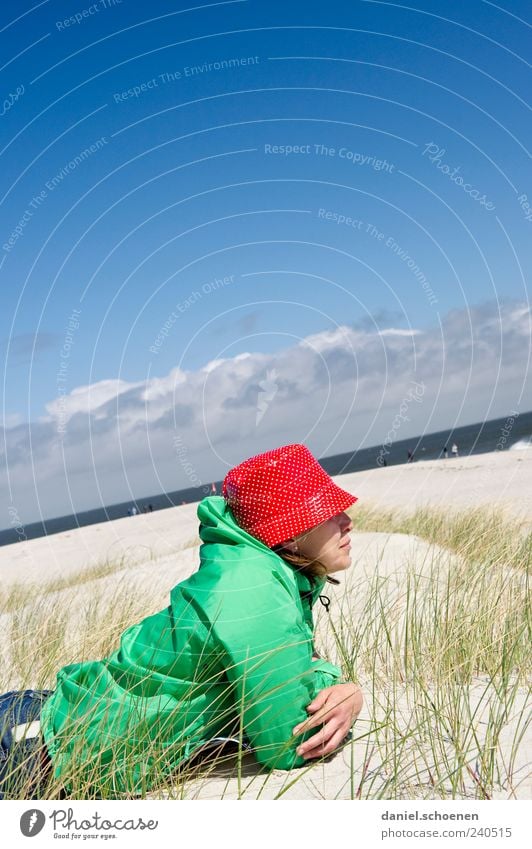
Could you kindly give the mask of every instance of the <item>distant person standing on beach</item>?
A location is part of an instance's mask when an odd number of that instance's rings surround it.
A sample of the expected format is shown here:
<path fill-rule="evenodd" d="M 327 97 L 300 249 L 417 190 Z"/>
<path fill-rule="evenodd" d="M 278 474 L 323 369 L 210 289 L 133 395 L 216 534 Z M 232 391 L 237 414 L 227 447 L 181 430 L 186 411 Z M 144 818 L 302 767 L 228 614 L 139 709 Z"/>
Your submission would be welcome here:
<path fill-rule="evenodd" d="M 204 498 L 197 507 L 201 544 L 199 570 L 171 589 L 169 606 L 125 630 L 118 649 L 106 658 L 69 664 L 58 672 L 55 690 L 13 691 L 0 696 L 0 798 L 41 798 L 53 776 L 73 798 L 120 798 L 120 794 L 142 794 L 166 780 L 193 755 L 223 740 L 250 750 L 263 768 L 288 770 L 333 753 L 345 742 L 363 704 L 361 689 L 352 681 L 343 679 L 341 669 L 319 656 L 315 648 L 312 608 L 319 596 L 327 610 L 331 600 L 321 594 L 326 582 L 339 583 L 334 574 L 349 569 L 351 519 L 346 512 L 358 499 L 335 484 L 305 445 L 293 443 L 249 458 L 227 472 L 221 494 Z"/>
<path fill-rule="evenodd" d="M 414 456 L 413 452 L 409 450 L 407 453 L 407 462 L 409 463 L 413 461 L 414 460 Z"/>
<path fill-rule="evenodd" d="M 447 445 L 446 444 L 443 448 L 443 457 L 447 459 L 448 453 Z"/>
<path fill-rule="evenodd" d="M 453 456 L 454 457 L 458 457 L 458 447 L 456 443 L 453 443 L 451 448 L 451 452 Z"/>

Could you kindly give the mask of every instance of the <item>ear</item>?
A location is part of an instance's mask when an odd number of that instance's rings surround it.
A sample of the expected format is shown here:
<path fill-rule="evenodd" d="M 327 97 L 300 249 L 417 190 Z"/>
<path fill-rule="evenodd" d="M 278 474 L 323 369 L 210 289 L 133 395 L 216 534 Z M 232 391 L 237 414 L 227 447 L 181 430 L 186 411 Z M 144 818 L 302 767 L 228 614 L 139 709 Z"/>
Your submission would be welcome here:
<path fill-rule="evenodd" d="M 296 541 L 293 539 L 291 539 L 283 543 L 283 547 L 292 553 L 295 554 L 299 553 L 298 545 Z"/>

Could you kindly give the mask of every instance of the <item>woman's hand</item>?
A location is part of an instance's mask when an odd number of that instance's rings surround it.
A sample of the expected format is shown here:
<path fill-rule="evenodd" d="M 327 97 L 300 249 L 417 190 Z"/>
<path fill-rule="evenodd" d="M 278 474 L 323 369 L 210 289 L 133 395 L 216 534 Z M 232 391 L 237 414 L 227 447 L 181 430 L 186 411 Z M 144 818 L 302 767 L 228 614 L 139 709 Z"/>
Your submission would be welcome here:
<path fill-rule="evenodd" d="M 346 736 L 353 722 L 360 713 L 363 703 L 363 698 L 361 688 L 353 682 L 329 686 L 320 691 L 316 697 L 307 707 L 307 711 L 311 714 L 310 718 L 294 727 L 293 735 L 301 734 L 311 728 L 322 725 L 322 729 L 308 739 L 297 748 L 297 754 L 306 759 L 316 758 L 328 755 L 336 749 Z"/>

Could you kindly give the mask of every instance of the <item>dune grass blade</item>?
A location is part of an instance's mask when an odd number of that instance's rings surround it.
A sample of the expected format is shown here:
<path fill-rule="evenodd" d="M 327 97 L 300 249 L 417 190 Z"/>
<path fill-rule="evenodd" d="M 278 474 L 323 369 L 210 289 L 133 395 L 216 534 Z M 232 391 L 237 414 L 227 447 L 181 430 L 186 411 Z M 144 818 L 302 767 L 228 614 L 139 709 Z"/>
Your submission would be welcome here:
<path fill-rule="evenodd" d="M 353 739 L 330 764 L 317 762 L 291 773 L 264 772 L 243 749 L 243 730 L 240 722 L 238 752 L 220 751 L 201 764 L 185 763 L 176 768 L 168 754 L 146 739 L 117 753 L 117 765 L 131 776 L 142 760 L 146 766 L 141 792 L 143 798 L 249 798 L 331 798 L 372 799 L 432 798 L 509 798 L 528 792 L 532 784 L 523 753 L 530 736 L 531 627 L 529 581 L 532 552 L 532 534 L 498 510 L 480 509 L 451 512 L 428 507 L 410 514 L 357 507 L 351 511 L 356 533 L 402 534 L 419 543 L 411 562 L 403 563 L 399 580 L 386 573 L 387 551 L 384 542 L 364 576 L 355 562 L 336 591 L 329 621 L 318 614 L 317 646 L 321 654 L 342 666 L 345 679 L 360 681 L 365 695 L 365 711 L 353 728 Z M 36 587 L 16 586 L 2 590 L 0 598 L 1 648 L 0 689 L 54 688 L 57 670 L 66 664 L 111 655 L 126 628 L 167 605 L 170 587 L 156 581 L 157 561 L 153 561 L 154 579 L 134 581 L 135 567 L 123 557 Z M 117 798 L 112 776 L 105 786 L 97 783 L 97 768 L 72 775 L 72 798 Z M 329 790 L 332 766 L 343 776 L 335 790 Z M 51 779 L 46 798 L 58 798 L 60 783 Z M 79 729 L 79 747 L 83 752 L 83 728 Z"/>

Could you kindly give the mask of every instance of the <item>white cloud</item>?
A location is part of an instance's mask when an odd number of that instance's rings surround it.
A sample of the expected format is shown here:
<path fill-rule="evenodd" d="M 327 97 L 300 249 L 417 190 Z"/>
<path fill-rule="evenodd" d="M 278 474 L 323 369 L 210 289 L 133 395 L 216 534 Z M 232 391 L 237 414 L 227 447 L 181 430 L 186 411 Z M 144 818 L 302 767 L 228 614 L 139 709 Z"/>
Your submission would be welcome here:
<path fill-rule="evenodd" d="M 6 459 L 11 487 L 23 522 L 63 513 L 200 484 L 224 477 L 227 468 L 248 456 L 287 442 L 303 441 L 318 455 L 329 455 L 382 441 L 412 380 L 426 386 L 421 404 L 412 404 L 398 439 L 505 414 L 511 409 L 528 410 L 532 396 L 526 356 L 530 346 L 530 310 L 523 302 L 490 303 L 448 313 L 439 325 L 424 331 L 385 327 L 379 331 L 344 326 L 314 334 L 275 354 L 249 353 L 211 361 L 193 373 L 174 368 L 166 375 L 134 383 L 112 378 L 79 388 L 46 404 L 47 416 L 31 425 L 6 422 Z M 63 438 L 58 433 L 58 423 L 68 420 Z"/>
<path fill-rule="evenodd" d="M 318 333 L 309 335 L 299 342 L 299 347 L 306 348 L 310 348 L 316 351 L 320 352 L 337 347 L 348 346 L 356 340 L 363 344 L 365 339 L 370 339 L 373 333 L 360 330 L 356 330 L 351 327 L 342 325 L 330 330 L 322 331 Z"/>
<path fill-rule="evenodd" d="M 213 371 L 228 360 L 225 359 L 215 359 L 210 361 L 200 369 L 204 372 L 209 373 Z"/>
<path fill-rule="evenodd" d="M 167 396 L 168 392 L 172 390 L 177 386 L 186 382 L 187 377 L 185 372 L 177 367 L 170 371 L 168 375 L 161 378 L 157 377 L 149 380 L 142 384 L 144 388 L 142 394 L 142 398 L 147 401 L 154 401 L 159 398 L 163 398 Z"/>
<path fill-rule="evenodd" d="M 3 419 L 3 425 L 2 425 L 5 429 L 12 428 L 18 425 L 23 422 L 23 418 L 21 414 L 17 413 L 11 414 L 6 414 Z"/>
<path fill-rule="evenodd" d="M 68 394 L 64 394 L 44 405 L 50 417 L 42 420 L 68 420 L 77 413 L 94 414 L 96 418 L 100 418 L 106 414 L 98 413 L 99 408 L 111 399 L 115 399 L 121 394 L 130 389 L 143 386 L 143 383 L 130 383 L 117 379 L 108 379 L 90 385 L 77 387 Z"/>

